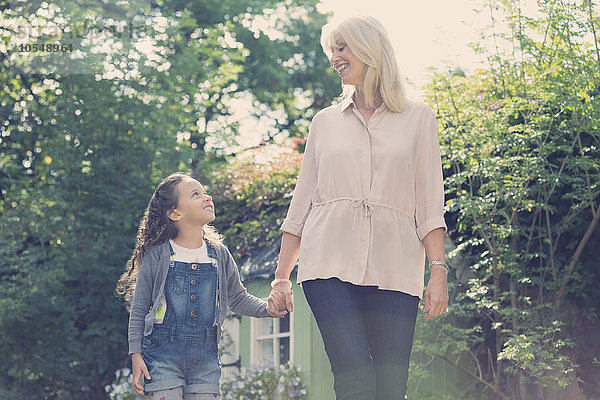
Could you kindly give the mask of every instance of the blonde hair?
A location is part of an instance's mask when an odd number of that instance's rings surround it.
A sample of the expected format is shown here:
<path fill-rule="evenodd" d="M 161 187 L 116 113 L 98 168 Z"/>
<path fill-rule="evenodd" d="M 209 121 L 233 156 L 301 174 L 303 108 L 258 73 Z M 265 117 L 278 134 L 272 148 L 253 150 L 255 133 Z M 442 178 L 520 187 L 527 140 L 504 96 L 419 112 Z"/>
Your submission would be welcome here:
<path fill-rule="evenodd" d="M 370 107 L 376 106 L 375 102 L 380 95 L 387 108 L 394 112 L 402 112 L 407 102 L 406 89 L 389 36 L 381 23 L 371 16 L 355 16 L 335 24 L 327 24 L 322 28 L 321 45 L 325 54 L 331 60 L 332 48 L 337 46 L 336 42 L 342 40 L 355 56 L 366 65 L 362 84 L 360 88 L 365 98 L 366 105 Z M 345 98 L 354 94 L 354 87 L 350 85 L 344 85 L 343 94 Z"/>

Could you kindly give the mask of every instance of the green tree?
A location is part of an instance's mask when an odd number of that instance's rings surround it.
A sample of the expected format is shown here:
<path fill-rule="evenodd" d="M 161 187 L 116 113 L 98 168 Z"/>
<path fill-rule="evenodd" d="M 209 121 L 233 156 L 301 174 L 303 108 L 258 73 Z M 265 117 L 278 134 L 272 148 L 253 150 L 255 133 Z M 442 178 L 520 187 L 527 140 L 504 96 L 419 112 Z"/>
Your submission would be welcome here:
<path fill-rule="evenodd" d="M 190 155 L 178 147 L 177 127 L 182 126 L 169 102 L 163 108 L 161 96 L 180 102 L 159 84 L 165 77 L 161 71 L 144 71 L 147 82 L 97 78 L 109 70 L 107 66 L 93 65 L 89 73 L 73 75 L 57 73 L 41 77 L 26 74 L 28 65 L 16 64 L 24 72 L 11 77 L 4 89 L 4 105 L 8 110 L 8 122 L 2 128 L 2 232 L 0 240 L 4 255 L 2 262 L 0 329 L 2 339 L 0 349 L 4 362 L 1 368 L 2 398 L 84 398 L 97 399 L 105 397 L 104 386 L 111 381 L 115 369 L 125 359 L 126 315 L 118 301 L 113 300 L 112 289 L 130 250 L 139 217 L 157 179 L 178 168 L 189 169 Z M 174 25 L 166 29 L 173 35 L 180 27 Z M 139 59 L 143 62 L 149 59 L 142 53 Z"/>
<path fill-rule="evenodd" d="M 318 29 L 326 17 L 314 11 L 315 1 L 287 2 L 283 8 L 276 2 L 156 2 L 152 9 L 146 1 L 117 6 L 102 3 L 16 2 L 0 1 L 2 45 L 10 51 L 0 53 L 0 76 L 2 80 L 0 140 L 0 351 L 0 399 L 52 398 L 106 399 L 104 387 L 113 381 L 114 371 L 128 363 L 126 344 L 127 311 L 111 293 L 133 246 L 138 221 L 157 181 L 177 170 L 192 172 L 203 181 L 211 181 L 214 171 L 221 171 L 230 145 L 234 144 L 238 126 L 231 108 L 236 97 L 251 96 L 256 102 L 256 114 L 278 111 L 285 102 L 286 112 L 276 118 L 276 124 L 289 124 L 288 135 L 305 134 L 310 110 L 332 90 L 326 77 L 332 74 L 317 47 Z M 21 26 L 56 25 L 57 31 L 34 38 L 35 42 L 71 41 L 72 52 L 38 58 L 13 46 L 22 38 Z M 247 22 L 256 19 L 277 9 L 277 30 L 285 32 L 283 38 L 256 34 Z M 306 78 L 308 91 L 299 92 L 300 82 Z M 95 42 L 84 38 L 96 27 Z M 295 56 L 304 62 L 282 65 Z M 267 142 L 276 136 L 265 132 Z"/>
<path fill-rule="evenodd" d="M 273 127 L 263 134 L 265 142 L 273 142 L 276 136 L 286 135 L 301 137 L 306 135 L 310 120 L 317 111 L 329 105 L 333 97 L 338 95 L 341 88 L 339 80 L 320 49 L 320 29 L 327 21 L 328 16 L 316 11 L 317 0 L 246 0 L 190 2 L 182 0 L 163 1 L 158 3 L 171 11 L 190 10 L 198 26 L 210 24 L 223 24 L 229 28 L 233 37 L 242 44 L 246 55 L 239 78 L 230 89 L 230 96 L 239 97 L 248 94 L 252 96 L 255 116 L 273 120 Z M 212 110 L 208 110 L 206 119 L 210 120 Z"/>
<path fill-rule="evenodd" d="M 458 367 L 477 383 L 471 390 L 472 398 L 481 398 L 482 391 L 501 399 L 544 398 L 545 391 L 567 387 L 582 394 L 575 380 L 580 379 L 588 396 L 598 396 L 596 361 L 600 343 L 586 332 L 597 327 L 599 299 L 596 291 L 598 248 L 600 209 L 600 104 L 597 100 L 600 84 L 600 59 L 596 30 L 600 21 L 590 1 L 550 1 L 539 3 L 540 16 L 536 18 L 525 16 L 518 1 L 488 1 L 483 9 L 491 15 L 491 32 L 477 48 L 488 58 L 489 68 L 465 77 L 455 73 L 437 73 L 429 89 L 429 100 L 435 107 L 439 117 L 447 194 L 447 211 L 457 251 L 471 266 L 470 271 L 455 282 L 454 299 L 450 315 L 437 326 L 420 327 L 428 332 L 428 342 L 418 344 L 417 348 Z"/>

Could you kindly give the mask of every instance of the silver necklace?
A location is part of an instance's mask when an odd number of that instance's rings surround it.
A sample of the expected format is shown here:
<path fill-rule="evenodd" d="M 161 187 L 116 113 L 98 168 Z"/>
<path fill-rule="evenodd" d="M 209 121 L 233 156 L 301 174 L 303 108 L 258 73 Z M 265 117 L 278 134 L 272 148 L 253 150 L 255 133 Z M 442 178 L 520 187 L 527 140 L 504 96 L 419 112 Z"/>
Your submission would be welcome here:
<path fill-rule="evenodd" d="M 360 105 L 359 103 L 355 101 L 356 107 L 363 110 L 368 111 L 373 110 L 380 107 L 381 105 L 380 103 L 378 106 L 374 107 Z"/>

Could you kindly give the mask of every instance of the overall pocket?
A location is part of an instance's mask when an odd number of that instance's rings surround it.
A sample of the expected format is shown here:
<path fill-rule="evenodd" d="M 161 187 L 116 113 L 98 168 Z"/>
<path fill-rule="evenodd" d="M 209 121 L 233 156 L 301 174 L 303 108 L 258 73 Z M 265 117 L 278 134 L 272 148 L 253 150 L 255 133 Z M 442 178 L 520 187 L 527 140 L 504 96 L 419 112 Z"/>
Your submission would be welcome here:
<path fill-rule="evenodd" d="M 142 352 L 147 354 L 155 352 L 161 349 L 166 346 L 169 341 L 169 335 L 160 335 L 152 334 L 143 338 L 142 345 Z"/>
<path fill-rule="evenodd" d="M 180 295 L 184 294 L 188 292 L 188 278 L 186 275 L 182 274 L 175 274 L 173 277 L 171 284 L 171 288 L 173 293 L 179 295 Z"/>

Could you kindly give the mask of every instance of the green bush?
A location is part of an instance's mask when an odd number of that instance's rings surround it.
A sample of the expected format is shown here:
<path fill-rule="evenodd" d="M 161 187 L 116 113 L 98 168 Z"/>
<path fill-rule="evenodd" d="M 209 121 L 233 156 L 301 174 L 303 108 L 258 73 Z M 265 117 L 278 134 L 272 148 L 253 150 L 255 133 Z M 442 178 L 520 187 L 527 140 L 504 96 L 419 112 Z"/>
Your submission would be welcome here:
<path fill-rule="evenodd" d="M 210 179 L 207 190 L 213 197 L 217 215 L 214 225 L 224 235 L 226 244 L 236 260 L 241 260 L 252 252 L 271 246 L 274 240 L 278 240 L 281 234 L 279 228 L 285 217 L 300 168 L 302 155 L 289 147 L 273 145 L 247 151 L 228 165 L 216 171 Z"/>
<path fill-rule="evenodd" d="M 115 371 L 115 379 L 113 383 L 105 387 L 105 390 L 111 400 L 142 400 L 144 397 L 135 393 L 132 387 L 132 380 L 131 369 L 127 368 L 123 368 Z"/>
<path fill-rule="evenodd" d="M 266 364 L 254 365 L 248 370 L 244 368 L 231 379 L 226 382 L 222 385 L 223 399 L 228 400 L 285 400 L 296 399 L 301 400 L 307 398 L 307 390 L 305 385 L 301 380 L 299 367 L 288 362 L 278 368 L 274 366 L 273 361 Z"/>

